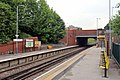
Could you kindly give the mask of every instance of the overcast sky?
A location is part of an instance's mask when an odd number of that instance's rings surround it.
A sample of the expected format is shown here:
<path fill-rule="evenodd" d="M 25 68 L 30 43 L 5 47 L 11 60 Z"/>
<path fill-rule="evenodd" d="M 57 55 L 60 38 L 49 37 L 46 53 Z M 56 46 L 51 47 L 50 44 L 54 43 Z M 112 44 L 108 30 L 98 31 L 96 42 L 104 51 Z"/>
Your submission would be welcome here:
<path fill-rule="evenodd" d="M 49 6 L 55 10 L 53 11 L 56 11 L 61 17 L 64 21 L 67 26 L 69 25 L 73 25 L 77 27 L 81 27 L 83 29 L 95 29 L 97 28 L 96 23 L 97 25 L 97 18 L 101 18 L 100 19 L 98 23 L 99 23 L 99 28 L 103 28 L 108 22 L 109 18 L 109 0 L 46 0 Z M 120 3 L 120 0 L 111 0 L 111 5 L 114 7 L 119 1 Z M 116 12 L 116 10 L 114 10 L 114 15 Z"/>

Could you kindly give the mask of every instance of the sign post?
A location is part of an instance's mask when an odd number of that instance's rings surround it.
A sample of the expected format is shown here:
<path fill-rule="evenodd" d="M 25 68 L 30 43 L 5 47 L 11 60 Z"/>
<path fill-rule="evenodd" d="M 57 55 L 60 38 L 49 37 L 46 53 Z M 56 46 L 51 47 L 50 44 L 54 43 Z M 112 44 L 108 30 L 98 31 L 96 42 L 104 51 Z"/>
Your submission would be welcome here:
<path fill-rule="evenodd" d="M 12 40 L 16 42 L 16 55 L 18 52 L 18 42 L 24 41 L 22 40 L 24 39 L 20 39 L 16 38 L 18 39 L 14 39 Z M 18 37 L 18 35 L 15 36 Z"/>

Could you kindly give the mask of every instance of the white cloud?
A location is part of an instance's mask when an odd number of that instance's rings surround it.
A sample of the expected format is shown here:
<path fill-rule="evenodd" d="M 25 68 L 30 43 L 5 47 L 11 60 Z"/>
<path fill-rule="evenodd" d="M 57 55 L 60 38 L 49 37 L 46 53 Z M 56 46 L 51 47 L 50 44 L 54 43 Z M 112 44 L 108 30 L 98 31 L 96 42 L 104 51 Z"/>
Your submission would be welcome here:
<path fill-rule="evenodd" d="M 71 24 L 75 26 L 82 27 L 84 29 L 96 29 L 96 18 L 100 17 L 102 19 L 100 20 L 99 21 L 99 27 L 103 27 L 102 28 L 108 23 L 108 16 L 109 18 L 108 11 L 109 13 L 108 8 L 109 5 L 108 4 L 109 0 L 46 0 L 50 7 L 54 7 L 53 8 L 61 17 L 65 22 L 67 25 L 71 25 Z M 120 2 L 119 0 L 115 0 L 113 1 L 112 2 L 112 6 L 115 6 L 116 3 Z"/>

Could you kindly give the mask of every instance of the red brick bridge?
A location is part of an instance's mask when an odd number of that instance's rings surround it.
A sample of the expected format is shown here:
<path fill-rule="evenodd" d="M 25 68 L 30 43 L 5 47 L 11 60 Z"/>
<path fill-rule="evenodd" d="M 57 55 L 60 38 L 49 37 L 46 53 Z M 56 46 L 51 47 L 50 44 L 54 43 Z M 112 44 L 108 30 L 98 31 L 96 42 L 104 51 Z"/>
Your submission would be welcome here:
<path fill-rule="evenodd" d="M 76 45 L 77 44 L 82 46 L 87 45 L 88 38 L 92 38 L 97 39 L 97 30 L 66 30 L 66 34 L 64 38 L 61 40 L 59 41 L 61 42 L 68 45 Z"/>

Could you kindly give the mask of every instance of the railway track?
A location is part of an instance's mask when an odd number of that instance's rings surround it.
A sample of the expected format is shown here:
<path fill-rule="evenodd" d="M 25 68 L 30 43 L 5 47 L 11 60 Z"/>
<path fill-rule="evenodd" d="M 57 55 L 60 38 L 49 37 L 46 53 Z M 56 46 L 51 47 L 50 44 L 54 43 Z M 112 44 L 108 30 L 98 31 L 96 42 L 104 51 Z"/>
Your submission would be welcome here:
<path fill-rule="evenodd" d="M 46 58 L 43 60 L 37 63 L 37 65 L 31 67 L 17 72 L 7 76 L 1 78 L 1 80 L 24 80 L 30 77 L 31 76 L 41 72 L 41 73 L 45 71 L 43 70 L 47 70 L 46 69 L 55 65 L 58 63 L 59 63 L 66 59 L 71 57 L 72 56 L 85 49 L 87 48 L 85 47 L 81 47 L 83 48 L 76 48 L 69 50 L 63 54 L 64 53 L 62 53 L 58 55 L 53 56 L 55 57 L 52 56 L 48 58 Z"/>

